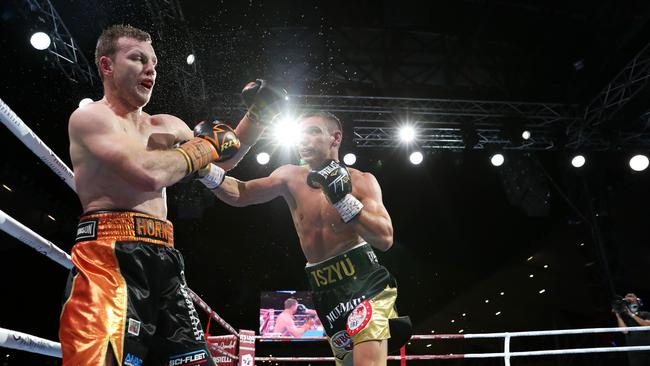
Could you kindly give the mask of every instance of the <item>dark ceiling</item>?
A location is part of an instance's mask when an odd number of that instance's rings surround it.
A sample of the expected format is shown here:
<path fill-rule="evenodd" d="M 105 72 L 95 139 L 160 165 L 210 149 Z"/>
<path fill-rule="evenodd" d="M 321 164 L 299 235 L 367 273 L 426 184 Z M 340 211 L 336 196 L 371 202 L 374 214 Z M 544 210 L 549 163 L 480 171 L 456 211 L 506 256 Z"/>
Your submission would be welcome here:
<path fill-rule="evenodd" d="M 260 76 L 282 84 L 291 94 L 466 99 L 563 103 L 584 106 L 650 41 L 650 3 L 646 1 L 437 1 L 344 1 L 183 1 L 183 20 L 156 17 L 151 2 L 57 0 L 52 2 L 85 56 L 91 60 L 95 40 L 105 25 L 127 22 L 151 31 L 160 60 L 159 81 L 147 111 L 177 114 L 191 125 L 210 115 L 221 94 L 237 93 L 245 82 Z M 487 151 L 432 151 L 418 167 L 406 163 L 406 152 L 398 149 L 359 149 L 357 168 L 371 172 L 378 178 L 395 230 L 395 247 L 378 257 L 396 276 L 400 285 L 399 311 L 412 316 L 417 333 L 480 332 L 615 326 L 609 307 L 611 294 L 632 291 L 650 297 L 647 270 L 650 266 L 648 172 L 632 173 L 626 165 L 629 152 L 611 150 L 593 153 L 582 171 L 570 169 L 566 151 L 520 152 L 511 154 L 503 168 L 491 167 Z M 197 184 L 180 184 L 169 189 L 170 219 L 175 222 L 177 247 L 184 253 L 189 285 L 235 327 L 257 329 L 260 290 L 305 289 L 304 262 L 285 202 L 279 200 L 253 207 L 233 208 L 220 203 Z M 52 56 L 35 50 L 28 43 L 30 32 L 43 25 L 21 0 L 1 3 L 0 46 L 0 96 L 68 166 L 67 118 L 82 97 L 102 98 L 101 85 L 69 81 L 52 63 Z M 74 193 L 5 128 L 0 131 L 0 183 L 12 189 L 0 188 L 0 209 L 69 252 L 74 231 L 81 208 Z M 55 340 L 66 271 L 6 234 L 0 232 L 3 300 L 0 326 Z M 198 76 L 204 81 L 206 96 L 201 107 L 179 89 L 176 70 L 192 49 L 198 60 Z M 243 180 L 266 175 L 283 162 L 278 155 L 268 166 L 258 166 L 251 153 L 231 174 Z M 621 340 L 615 335 L 558 341 L 560 345 L 603 345 Z M 572 357 L 561 364 L 614 364 L 622 356 Z M 411 345 L 413 352 L 450 352 L 444 345 Z M 12 364 L 29 364 L 28 355 L 11 351 Z"/>

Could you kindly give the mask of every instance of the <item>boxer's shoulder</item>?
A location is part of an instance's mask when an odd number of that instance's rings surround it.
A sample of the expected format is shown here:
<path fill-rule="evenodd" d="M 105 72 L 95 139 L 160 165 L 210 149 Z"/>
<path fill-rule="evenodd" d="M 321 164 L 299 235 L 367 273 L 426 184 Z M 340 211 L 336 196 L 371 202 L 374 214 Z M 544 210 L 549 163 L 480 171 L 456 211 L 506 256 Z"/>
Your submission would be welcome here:
<path fill-rule="evenodd" d="M 285 179 L 297 178 L 307 174 L 308 170 L 301 166 L 291 164 L 287 164 L 279 167 L 272 172 L 274 176 Z"/>
<path fill-rule="evenodd" d="M 70 115 L 68 127 L 72 138 L 78 133 L 93 132 L 100 132 L 115 128 L 119 118 L 110 108 L 103 103 L 98 102 L 94 102 L 77 109 Z"/>
<path fill-rule="evenodd" d="M 369 172 L 365 172 L 351 167 L 347 167 L 347 168 L 352 179 L 375 179 L 374 175 L 373 174 Z"/>
<path fill-rule="evenodd" d="M 184 121 L 177 117 L 173 115 L 167 114 L 161 114 L 149 115 L 143 112 L 143 115 L 148 123 L 154 126 L 183 126 L 187 127 Z"/>

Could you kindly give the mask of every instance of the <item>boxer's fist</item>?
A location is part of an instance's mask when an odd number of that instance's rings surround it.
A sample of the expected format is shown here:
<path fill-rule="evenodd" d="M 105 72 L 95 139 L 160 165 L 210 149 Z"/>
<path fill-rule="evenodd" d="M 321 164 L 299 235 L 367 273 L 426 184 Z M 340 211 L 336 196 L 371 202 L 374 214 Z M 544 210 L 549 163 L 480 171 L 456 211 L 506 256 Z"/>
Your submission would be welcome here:
<path fill-rule="evenodd" d="M 186 176 L 190 176 L 194 179 L 194 173 L 210 164 L 211 162 L 227 160 L 236 154 L 240 146 L 240 142 L 235 133 L 229 126 L 216 121 L 210 123 L 206 122 L 199 123 L 194 129 L 194 138 L 184 143 L 175 149 L 183 155 L 187 164 L 187 169 Z"/>
<path fill-rule="evenodd" d="M 346 167 L 341 165 L 339 162 L 330 159 L 325 161 L 321 166 L 316 169 L 309 172 L 307 178 L 307 184 L 313 188 L 320 188 L 323 192 L 328 200 L 340 214 L 344 222 L 348 222 L 358 215 L 363 207 L 362 203 L 350 194 L 352 191 L 352 183 L 350 175 Z"/>
<path fill-rule="evenodd" d="M 194 129 L 194 136 L 202 138 L 208 141 L 214 149 L 213 154 L 213 161 L 224 161 L 233 157 L 238 151 L 240 147 L 240 142 L 234 130 L 229 126 L 218 121 L 209 122 L 203 121 L 196 125 Z"/>
<path fill-rule="evenodd" d="M 333 204 L 339 201 L 352 191 L 352 182 L 348 170 L 338 162 L 330 159 L 325 161 L 321 166 L 314 170 L 310 171 L 307 177 L 307 182 L 310 187 L 322 189 L 328 200 Z"/>
<path fill-rule="evenodd" d="M 262 79 L 257 79 L 256 81 L 247 83 L 241 93 L 243 101 L 248 109 L 248 117 L 255 122 L 270 123 L 274 116 L 280 113 L 282 107 L 287 96 L 287 90 L 271 85 L 266 81 Z"/>

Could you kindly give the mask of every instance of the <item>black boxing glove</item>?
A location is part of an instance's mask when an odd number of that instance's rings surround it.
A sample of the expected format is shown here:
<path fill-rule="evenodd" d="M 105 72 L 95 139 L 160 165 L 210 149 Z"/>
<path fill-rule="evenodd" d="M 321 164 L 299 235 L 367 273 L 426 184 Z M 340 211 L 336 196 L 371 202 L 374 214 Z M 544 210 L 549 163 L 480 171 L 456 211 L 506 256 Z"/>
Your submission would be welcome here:
<path fill-rule="evenodd" d="M 213 161 L 224 161 L 235 155 L 238 151 L 240 146 L 240 142 L 232 128 L 218 121 L 208 122 L 199 122 L 194 129 L 194 134 L 195 138 L 184 143 L 175 149 L 185 156 L 187 164 L 187 174 L 189 175 L 206 166 Z"/>
<path fill-rule="evenodd" d="M 257 79 L 256 81 L 247 83 L 241 92 L 242 98 L 248 110 L 247 114 L 250 120 L 266 124 L 270 123 L 274 116 L 280 113 L 282 107 L 288 95 L 285 89 L 273 86 L 263 79 Z"/>
<path fill-rule="evenodd" d="M 309 172 L 307 176 L 307 184 L 313 188 L 320 188 L 323 192 L 328 200 L 334 207 L 341 216 L 344 223 L 348 223 L 361 212 L 363 205 L 360 201 L 351 194 L 352 190 L 352 182 L 348 170 L 337 161 L 329 159 L 324 161 L 324 163 L 318 168 Z"/>
<path fill-rule="evenodd" d="M 218 155 L 214 161 L 224 161 L 229 159 L 236 155 L 240 147 L 240 142 L 234 130 L 228 125 L 218 121 L 208 122 L 203 121 L 196 125 L 193 130 L 194 136 L 203 138 L 212 143 Z"/>
<path fill-rule="evenodd" d="M 303 314 L 307 312 L 307 307 L 303 304 L 298 304 L 297 308 L 296 309 L 296 314 Z"/>

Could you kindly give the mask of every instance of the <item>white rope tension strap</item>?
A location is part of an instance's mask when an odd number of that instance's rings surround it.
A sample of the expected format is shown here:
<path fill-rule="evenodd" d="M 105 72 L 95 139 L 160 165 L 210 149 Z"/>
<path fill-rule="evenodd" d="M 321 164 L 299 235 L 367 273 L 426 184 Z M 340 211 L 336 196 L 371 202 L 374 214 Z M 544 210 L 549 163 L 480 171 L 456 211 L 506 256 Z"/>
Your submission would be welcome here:
<path fill-rule="evenodd" d="M 67 185 L 75 191 L 74 177 L 73 173 L 50 148 L 46 146 L 43 142 L 9 107 L 5 102 L 0 99 L 0 120 L 16 137 L 35 154 L 60 177 L 65 181 Z"/>
<path fill-rule="evenodd" d="M 61 348 L 59 343 L 16 331 L 0 328 L 0 347 L 4 347 L 34 353 L 62 358 Z"/>

